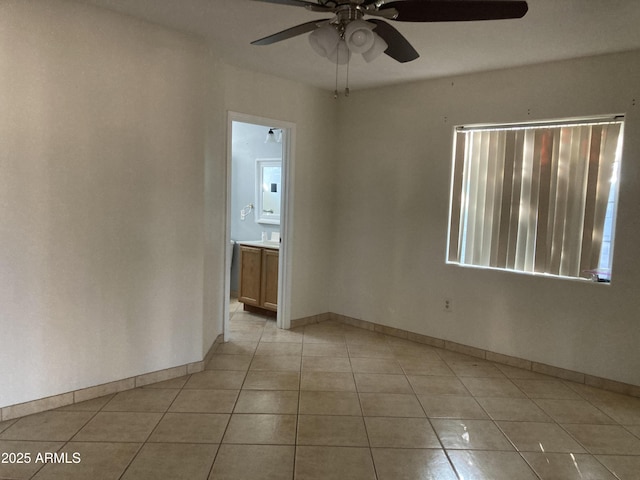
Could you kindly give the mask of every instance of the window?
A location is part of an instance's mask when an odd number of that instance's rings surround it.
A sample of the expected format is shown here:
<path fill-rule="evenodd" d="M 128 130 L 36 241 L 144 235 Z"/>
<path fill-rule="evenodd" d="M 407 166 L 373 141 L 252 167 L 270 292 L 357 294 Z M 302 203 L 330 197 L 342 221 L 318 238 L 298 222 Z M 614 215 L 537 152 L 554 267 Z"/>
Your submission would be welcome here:
<path fill-rule="evenodd" d="M 623 127 L 623 118 L 616 117 L 605 120 L 573 121 L 486 127 L 458 127 L 455 132 L 448 252 L 448 262 L 463 265 L 501 269 L 529 273 L 610 281 Z"/>

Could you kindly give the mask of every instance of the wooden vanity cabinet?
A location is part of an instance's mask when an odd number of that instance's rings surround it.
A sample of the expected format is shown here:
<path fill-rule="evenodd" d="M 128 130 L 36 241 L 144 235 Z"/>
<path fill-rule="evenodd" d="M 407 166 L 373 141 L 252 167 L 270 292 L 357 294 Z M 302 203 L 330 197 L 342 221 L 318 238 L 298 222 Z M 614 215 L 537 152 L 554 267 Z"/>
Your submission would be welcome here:
<path fill-rule="evenodd" d="M 240 274 L 239 301 L 248 306 L 267 310 L 277 312 L 278 282 L 278 268 L 279 250 L 263 247 L 240 245 Z"/>
<path fill-rule="evenodd" d="M 260 307 L 277 312 L 278 294 L 278 273 L 279 251 L 275 249 L 269 249 L 265 248 L 262 252 L 262 265 L 261 280 L 260 303 Z"/>

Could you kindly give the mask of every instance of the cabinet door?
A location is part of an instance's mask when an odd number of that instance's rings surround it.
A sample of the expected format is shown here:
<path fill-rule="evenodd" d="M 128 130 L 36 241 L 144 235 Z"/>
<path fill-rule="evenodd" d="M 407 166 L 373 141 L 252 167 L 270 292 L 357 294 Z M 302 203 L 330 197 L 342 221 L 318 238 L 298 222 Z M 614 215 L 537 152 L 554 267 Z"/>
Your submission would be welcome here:
<path fill-rule="evenodd" d="M 245 246 L 241 246 L 240 250 L 241 254 L 240 263 L 240 278 L 239 301 L 249 305 L 259 306 L 261 291 L 260 285 L 262 274 L 262 249 Z"/>
<path fill-rule="evenodd" d="M 278 266 L 279 254 L 278 250 L 268 249 L 263 249 L 262 274 L 261 306 L 266 309 L 277 311 L 278 291 Z"/>

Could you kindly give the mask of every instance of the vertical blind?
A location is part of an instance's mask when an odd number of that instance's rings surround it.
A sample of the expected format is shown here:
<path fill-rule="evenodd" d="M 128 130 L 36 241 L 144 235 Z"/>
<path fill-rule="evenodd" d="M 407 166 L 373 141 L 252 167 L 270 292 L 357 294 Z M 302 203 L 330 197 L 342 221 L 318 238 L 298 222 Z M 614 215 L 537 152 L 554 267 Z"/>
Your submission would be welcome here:
<path fill-rule="evenodd" d="M 448 262 L 573 277 L 590 276 L 584 272 L 598 268 L 607 208 L 623 121 L 473 129 L 457 129 L 455 143 L 448 254 Z"/>

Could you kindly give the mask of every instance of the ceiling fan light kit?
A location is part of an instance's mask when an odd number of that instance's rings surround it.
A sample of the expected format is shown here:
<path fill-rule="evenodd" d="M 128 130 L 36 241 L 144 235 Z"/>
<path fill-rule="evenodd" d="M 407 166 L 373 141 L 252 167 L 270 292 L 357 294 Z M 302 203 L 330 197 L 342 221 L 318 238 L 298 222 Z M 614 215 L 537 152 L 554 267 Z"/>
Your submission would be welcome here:
<path fill-rule="evenodd" d="M 374 60 L 387 50 L 388 46 L 387 42 L 378 35 L 374 35 L 374 43 L 372 47 L 368 50 L 362 54 L 366 62 L 369 63 Z"/>
<path fill-rule="evenodd" d="M 309 42 L 316 53 L 330 60 L 334 63 L 345 64 L 349 61 L 351 53 L 362 54 L 366 61 L 370 62 L 385 51 L 388 45 L 381 37 L 373 32 L 377 25 L 361 20 L 348 23 L 341 34 L 339 25 L 331 23 L 325 23 L 309 34 Z"/>
<path fill-rule="evenodd" d="M 327 57 L 333 64 L 340 65 L 348 65 L 351 59 L 351 52 L 347 46 L 344 41 L 339 41 L 337 45 Z"/>
<path fill-rule="evenodd" d="M 362 20 L 356 20 L 346 24 L 344 35 L 344 40 L 350 50 L 354 53 L 361 54 L 369 50 L 374 45 L 374 35 L 373 30 L 376 26 Z"/>
<path fill-rule="evenodd" d="M 338 65 L 348 65 L 352 54 L 362 54 L 366 62 L 370 62 L 383 53 L 401 63 L 413 61 L 420 56 L 409 42 L 395 27 L 382 19 L 403 22 L 439 22 L 493 20 L 522 18 L 528 11 L 527 1 L 518 0 L 392 0 L 387 2 L 383 0 L 254 0 L 269 3 L 301 7 L 314 12 L 321 12 L 334 14 L 332 18 L 304 23 L 250 43 L 257 45 L 268 45 L 310 32 L 309 42 L 316 53 Z M 379 17 L 375 19 L 363 20 L 364 15 Z"/>
<path fill-rule="evenodd" d="M 337 47 L 340 40 L 340 36 L 337 30 L 327 23 L 313 31 L 309 36 L 309 42 L 316 53 L 321 56 L 327 58 Z"/>

